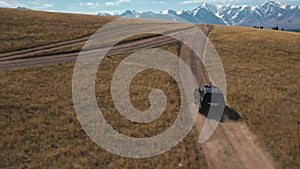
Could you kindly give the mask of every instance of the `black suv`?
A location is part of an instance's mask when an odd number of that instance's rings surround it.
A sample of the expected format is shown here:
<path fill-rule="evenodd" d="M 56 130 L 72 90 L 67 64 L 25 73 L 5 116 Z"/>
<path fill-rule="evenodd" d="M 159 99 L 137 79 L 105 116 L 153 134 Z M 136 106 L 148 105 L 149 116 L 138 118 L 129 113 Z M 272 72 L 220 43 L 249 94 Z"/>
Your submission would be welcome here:
<path fill-rule="evenodd" d="M 207 116 L 210 109 L 211 108 L 213 113 L 223 113 L 225 106 L 226 106 L 223 93 L 222 92 L 218 87 L 211 85 L 205 85 L 195 89 L 194 94 L 194 101 L 199 107 L 199 112 L 200 112 L 206 116 Z"/>

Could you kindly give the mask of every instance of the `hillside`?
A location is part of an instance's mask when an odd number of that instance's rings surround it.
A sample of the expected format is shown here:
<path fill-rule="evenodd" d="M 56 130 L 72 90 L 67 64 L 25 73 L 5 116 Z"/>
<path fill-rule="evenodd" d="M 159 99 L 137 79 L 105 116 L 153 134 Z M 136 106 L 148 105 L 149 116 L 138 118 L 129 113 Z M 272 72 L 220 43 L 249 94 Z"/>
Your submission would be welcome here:
<path fill-rule="evenodd" d="M 0 38 L 1 43 L 0 46 L 0 53 L 12 51 L 34 47 L 73 39 L 93 34 L 96 31 L 103 25 L 117 18 L 115 17 L 105 17 L 89 15 L 84 15 L 68 14 L 47 12 L 33 11 L 31 10 L 13 9 L 0 8 L 0 33 L 1 31 Z"/>
<path fill-rule="evenodd" d="M 204 156 L 202 147 L 198 143 L 198 131 L 194 128 L 182 142 L 168 152 L 152 158 L 144 159 L 129 159 L 114 155 L 98 147 L 83 131 L 76 117 L 72 100 L 72 76 L 75 62 L 61 63 L 54 65 L 24 68 L 16 68 L 12 70 L 0 70 L 0 132 L 2 136 L 0 140 L 0 168 L 116 168 L 207 168 L 207 163 Z M 300 50 L 299 46 L 300 34 L 278 31 L 261 30 L 250 28 L 215 26 L 209 37 L 220 56 L 226 73 L 228 92 L 227 99 L 229 106 L 241 115 L 242 122 L 257 136 L 251 136 L 268 151 L 271 153 L 277 163 L 277 168 L 300 168 L 300 162 L 300 129 L 299 104 L 300 80 L 299 73 L 300 63 L 299 56 Z M 1 52 L 23 49 L 73 39 L 91 34 L 104 24 L 116 18 L 106 17 L 30 11 L 11 9 L 0 9 L 1 26 Z M 113 107 L 110 92 L 109 80 L 114 70 L 118 65 L 129 53 L 125 53 L 107 57 L 98 72 L 96 82 L 96 93 L 98 104 L 103 110 L 107 110 L 104 115 L 109 122 L 123 134 L 141 137 L 151 136 L 159 133 L 170 126 L 176 117 L 175 113 L 178 109 L 178 87 L 168 75 L 156 70 L 147 70 L 135 77 L 132 84 L 130 97 L 137 108 L 142 109 L 149 106 L 148 95 L 152 88 L 162 87 L 166 92 L 170 102 L 163 116 L 156 122 L 139 126 L 124 119 Z M 178 55 L 181 47 L 177 42 L 160 47 Z M 54 51 L 48 51 L 40 55 L 50 58 Z"/>
<path fill-rule="evenodd" d="M 300 118 L 299 113 L 300 107 L 299 103 L 300 89 L 300 73 L 299 75 L 300 63 L 299 57 L 300 51 L 299 45 L 300 39 L 300 34 L 287 32 L 263 30 L 235 27 L 216 26 L 210 35 L 210 39 L 214 45 L 220 56 L 224 66 L 227 80 L 228 92 L 227 100 L 231 107 L 235 109 L 242 117 L 243 121 L 257 136 L 259 142 L 271 152 L 275 159 L 285 168 L 299 168 L 300 163 L 300 132 Z"/>
<path fill-rule="evenodd" d="M 77 119 L 72 100 L 72 81 L 74 66 L 74 62 L 70 62 L 47 66 L 25 68 L 16 68 L 12 70 L 0 70 L 1 79 L 0 84 L 0 132 L 2 136 L 0 140 L 0 168 L 168 168 L 172 169 L 181 166 L 185 168 L 206 168 L 206 162 L 202 151 L 198 143 L 198 131 L 194 128 L 183 141 L 171 150 L 155 157 L 143 159 L 133 159 L 121 157 L 108 152 L 97 145 L 86 135 Z M 108 57 L 104 61 L 103 66 L 99 68 L 96 80 L 96 93 L 98 104 L 103 109 L 104 115 L 110 124 L 121 133 L 128 136 L 147 137 L 161 133 L 173 123 L 177 115 L 179 98 L 178 93 L 178 87 L 173 79 L 164 73 L 154 70 L 147 70 L 136 76 L 131 87 L 131 98 L 134 105 L 142 110 L 149 106 L 147 101 L 150 91 L 154 88 L 163 88 L 170 99 L 166 111 L 158 121 L 149 124 L 139 125 L 131 122 L 123 118 L 112 105 L 112 99 L 110 93 L 110 80 L 104 81 L 102 79 L 110 79 L 115 68 L 129 54 L 125 53 Z M 33 16 L 27 22 L 35 22 L 45 29 L 44 18 L 33 19 L 40 14 L 50 19 L 53 15 L 58 16 L 51 22 L 59 24 L 55 19 L 72 18 L 81 17 L 85 16 L 66 14 L 57 14 L 31 11 Z M 10 12 L 9 16 L 18 18 L 13 25 L 18 25 L 19 30 L 25 29 L 29 25 L 23 24 L 23 11 L 19 14 L 19 10 L 5 9 Z M 179 43 L 166 44 L 160 47 L 179 56 Z M 74 30 L 63 24 L 52 28 L 64 34 L 71 34 Z M 86 28 L 85 32 L 95 32 L 96 25 L 89 28 L 85 27 L 86 22 L 77 22 L 77 28 Z M 88 20 L 92 23 L 97 23 L 100 18 L 99 27 L 103 20 L 108 21 L 111 17 L 106 18 L 91 16 Z M 50 31 L 40 32 L 39 36 L 46 38 L 55 33 Z M 36 46 L 40 45 L 39 41 L 29 44 L 21 44 L 19 48 L 25 48 L 29 45 Z M 19 32 L 18 36 L 25 40 L 29 40 Z M 55 35 L 57 39 L 64 40 L 59 35 Z"/>

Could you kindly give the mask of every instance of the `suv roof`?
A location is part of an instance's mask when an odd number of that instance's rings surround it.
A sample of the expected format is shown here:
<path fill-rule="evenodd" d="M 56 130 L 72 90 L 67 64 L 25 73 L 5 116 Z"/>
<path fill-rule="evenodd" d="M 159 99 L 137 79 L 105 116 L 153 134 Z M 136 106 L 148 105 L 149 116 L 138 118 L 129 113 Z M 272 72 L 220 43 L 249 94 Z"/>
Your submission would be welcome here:
<path fill-rule="evenodd" d="M 201 86 L 200 89 L 201 89 L 206 93 L 221 93 L 222 95 L 222 92 L 218 87 L 211 85 L 212 86 L 208 85 L 204 85 L 206 86 Z"/>

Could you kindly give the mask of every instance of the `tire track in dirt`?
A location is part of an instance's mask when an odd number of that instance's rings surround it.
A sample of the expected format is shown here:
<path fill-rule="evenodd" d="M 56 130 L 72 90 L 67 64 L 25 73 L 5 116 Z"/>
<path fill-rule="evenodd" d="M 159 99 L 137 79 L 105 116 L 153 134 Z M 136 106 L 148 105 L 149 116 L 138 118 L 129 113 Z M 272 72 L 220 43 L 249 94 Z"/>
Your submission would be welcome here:
<path fill-rule="evenodd" d="M 220 123 L 217 129 L 207 142 L 201 145 L 204 151 L 206 161 L 209 169 L 270 169 L 274 168 L 274 163 L 268 154 L 265 153 L 260 146 L 256 144 L 252 136 L 255 136 L 244 126 L 239 122 L 224 121 L 224 123 Z M 199 85 L 207 84 L 208 80 L 207 76 L 204 74 L 205 70 L 204 66 L 200 62 L 197 56 L 186 46 L 182 46 L 180 56 L 189 66 L 196 77 L 196 80 Z M 203 127 L 205 121 L 205 117 L 199 114 L 196 120 L 196 125 L 200 132 Z M 207 35 L 213 29 L 201 29 Z M 205 43 L 199 43 L 201 49 L 204 49 Z M 202 58 L 204 56 L 199 56 Z"/>
<path fill-rule="evenodd" d="M 0 70 L 7 69 L 24 67 L 41 66 L 53 64 L 64 63 L 69 62 L 76 61 L 77 58 L 80 52 L 65 54 L 55 55 L 38 57 L 30 58 L 21 58 L 32 54 L 30 51 L 29 53 L 25 53 L 18 55 L 13 55 L 11 56 L 15 58 L 19 58 L 21 59 L 8 60 L 0 61 Z M 118 45 L 112 48 L 107 55 L 107 56 L 111 56 L 121 54 L 134 52 L 141 49 L 157 47 L 176 42 L 178 41 L 169 37 L 161 36 L 157 36 L 159 37 L 155 37 L 151 38 L 127 43 Z M 91 54 L 89 55 L 92 57 L 96 57 L 104 54 L 104 52 L 109 48 L 102 48 L 96 50 L 86 51 Z"/>
<path fill-rule="evenodd" d="M 121 27 L 111 29 L 105 34 L 102 33 L 101 35 L 97 34 L 63 42 L 26 49 L 18 51 L 3 53 L 0 54 L 0 69 L 7 69 L 23 67 L 40 66 L 76 61 L 76 60 L 80 52 L 73 52 L 65 54 L 61 54 L 40 56 L 34 56 L 37 54 L 50 50 L 64 49 L 64 48 L 76 46 L 80 45 L 84 45 L 89 39 L 99 38 L 100 46 L 104 46 L 102 48 L 98 48 L 94 50 L 86 51 L 93 55 L 90 57 L 96 56 L 103 55 L 103 52 L 109 48 L 114 41 L 111 38 L 111 34 L 116 33 L 116 35 L 121 35 L 136 30 L 137 28 L 141 29 L 145 28 L 145 31 L 153 31 L 153 27 L 156 29 L 169 30 L 165 35 L 179 34 L 180 36 L 180 31 L 186 30 L 191 28 L 191 26 L 180 26 L 183 24 L 177 24 L 170 25 L 170 23 L 166 23 L 150 23 L 151 27 L 149 24 L 143 23 L 141 28 L 141 25 L 130 25 L 125 28 Z M 113 47 L 109 52 L 107 56 L 134 52 L 138 50 L 148 48 L 159 47 L 171 43 L 178 41 L 168 36 L 164 36 L 156 35 L 145 38 L 141 37 L 136 40 L 129 41 L 120 43 Z M 165 28 L 171 26 L 171 29 L 167 29 Z M 106 39 L 104 41 L 100 39 Z"/>
<path fill-rule="evenodd" d="M 242 168 L 249 169 L 255 168 L 256 169 L 267 169 L 274 168 L 274 164 L 262 150 L 258 145 L 256 145 L 253 139 L 253 134 L 244 126 L 240 123 L 224 122 L 226 123 L 221 123 L 215 132 L 209 140 L 201 146 L 204 150 L 206 160 L 209 168 L 214 169 L 224 169 L 228 168 L 233 169 L 238 169 Z M 38 52 L 51 48 L 57 49 L 83 44 L 90 37 L 81 38 L 69 41 L 52 44 L 19 51 L 4 53 L 0 54 L 0 70 L 27 67 L 48 65 L 76 61 L 79 53 L 73 53 L 57 55 L 36 57 L 37 58 L 23 58 Z M 177 40 L 163 36 L 158 36 L 117 45 L 109 52 L 107 56 L 134 52 L 141 49 L 157 47 L 171 43 L 177 42 Z M 194 74 L 199 85 L 206 84 L 208 81 L 203 64 L 189 48 L 183 45 L 181 49 L 180 56 L 191 69 Z M 196 120 L 196 125 L 200 132 L 200 130 L 203 126 L 205 119 L 202 115 L 199 114 Z M 97 56 L 103 53 L 106 48 L 88 51 L 86 51 L 91 53 L 91 56 Z M 198 26 L 207 36 L 212 29 L 212 26 Z M 201 49 L 204 49 L 206 43 L 199 43 Z"/>
<path fill-rule="evenodd" d="M 86 36 L 84 37 L 72 40 L 61 42 L 45 45 L 40 46 L 32 48 L 9 52 L 4 53 L 0 53 L 0 61 L 13 59 L 17 58 L 21 58 L 25 56 L 32 55 L 36 54 L 36 53 L 44 51 L 50 49 L 62 49 L 68 47 L 70 47 L 83 44 L 90 38 L 90 36 Z"/>

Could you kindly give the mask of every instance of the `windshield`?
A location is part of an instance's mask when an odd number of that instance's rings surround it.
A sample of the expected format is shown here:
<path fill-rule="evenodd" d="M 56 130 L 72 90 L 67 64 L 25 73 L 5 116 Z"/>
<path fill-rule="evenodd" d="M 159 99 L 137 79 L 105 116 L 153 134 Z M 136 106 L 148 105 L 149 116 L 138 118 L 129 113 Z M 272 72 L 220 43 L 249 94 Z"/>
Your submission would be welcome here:
<path fill-rule="evenodd" d="M 216 103 L 220 103 L 224 102 L 224 99 L 223 94 L 219 93 L 206 93 L 203 99 L 203 101 L 209 103 L 211 102 Z"/>

